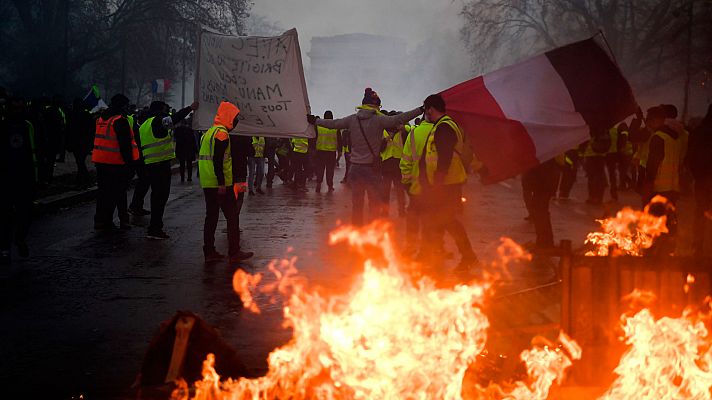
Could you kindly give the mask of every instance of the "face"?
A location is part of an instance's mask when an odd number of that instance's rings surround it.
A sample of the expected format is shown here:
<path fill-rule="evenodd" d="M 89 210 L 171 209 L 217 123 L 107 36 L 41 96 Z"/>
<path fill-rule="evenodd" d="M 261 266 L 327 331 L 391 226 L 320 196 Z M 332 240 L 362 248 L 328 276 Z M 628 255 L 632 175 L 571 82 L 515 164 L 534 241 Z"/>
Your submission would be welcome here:
<path fill-rule="evenodd" d="M 649 117 L 647 118 L 646 119 L 646 126 L 652 130 L 656 130 L 660 128 L 664 123 L 664 118 L 656 117 Z"/>
<path fill-rule="evenodd" d="M 434 109 L 433 107 L 430 107 L 426 108 L 424 113 L 427 121 L 432 122 L 434 121 L 434 118 L 433 113 Z"/>

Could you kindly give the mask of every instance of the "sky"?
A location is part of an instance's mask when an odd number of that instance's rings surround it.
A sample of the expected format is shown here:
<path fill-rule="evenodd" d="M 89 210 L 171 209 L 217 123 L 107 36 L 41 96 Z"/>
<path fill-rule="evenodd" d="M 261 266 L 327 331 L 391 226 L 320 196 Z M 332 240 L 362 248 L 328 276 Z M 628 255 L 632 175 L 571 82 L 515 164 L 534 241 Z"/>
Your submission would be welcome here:
<path fill-rule="evenodd" d="M 363 88 L 348 85 L 344 88 L 347 93 L 341 93 L 338 97 L 333 94 L 321 92 L 309 82 L 310 61 L 308 56 L 312 37 L 318 37 L 354 33 L 364 33 L 394 37 L 404 40 L 410 53 L 427 41 L 430 47 L 437 45 L 440 59 L 446 53 L 446 65 L 430 62 L 429 73 L 437 77 L 429 85 L 420 78 L 403 74 L 403 82 L 399 82 L 399 86 L 414 89 L 395 93 L 387 93 L 391 109 L 405 109 L 414 105 L 425 95 L 443 89 L 470 78 L 470 60 L 459 37 L 459 31 L 462 21 L 459 13 L 462 7 L 462 0 L 269 0 L 256 0 L 251 12 L 254 15 L 261 16 L 285 29 L 297 28 L 307 80 L 310 101 L 314 110 L 333 109 L 337 116 L 352 112 L 354 103 L 360 103 Z M 446 39 L 433 42 L 434 37 Z"/>

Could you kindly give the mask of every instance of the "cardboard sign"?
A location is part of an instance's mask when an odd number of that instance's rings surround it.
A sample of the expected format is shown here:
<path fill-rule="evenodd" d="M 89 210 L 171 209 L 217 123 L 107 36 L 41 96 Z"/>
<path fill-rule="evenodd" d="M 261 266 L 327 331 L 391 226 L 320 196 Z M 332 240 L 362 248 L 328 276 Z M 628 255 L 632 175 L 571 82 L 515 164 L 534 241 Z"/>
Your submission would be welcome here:
<path fill-rule="evenodd" d="M 211 127 L 219 104 L 223 101 L 228 101 L 236 105 L 241 110 L 238 124 L 231 134 L 272 137 L 316 137 L 315 128 L 306 122 L 306 115 L 311 113 L 306 87 L 299 43 L 296 29 L 291 29 L 282 35 L 274 37 L 245 37 L 229 36 L 203 31 L 201 35 L 195 93 L 200 106 L 194 119 L 193 129 L 205 130 Z"/>

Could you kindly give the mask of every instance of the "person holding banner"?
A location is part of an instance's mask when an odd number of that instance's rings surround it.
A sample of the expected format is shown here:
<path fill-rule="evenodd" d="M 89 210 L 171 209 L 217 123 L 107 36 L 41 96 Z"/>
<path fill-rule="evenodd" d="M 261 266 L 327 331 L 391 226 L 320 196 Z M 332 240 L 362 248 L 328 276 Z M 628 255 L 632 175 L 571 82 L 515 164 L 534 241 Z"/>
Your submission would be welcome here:
<path fill-rule="evenodd" d="M 361 106 L 357 107 L 356 113 L 341 119 L 320 119 L 312 115 L 308 115 L 307 119 L 309 123 L 329 129 L 348 129 L 350 133 L 351 168 L 349 174 L 349 181 L 352 191 L 352 222 L 355 226 L 364 224 L 363 212 L 366 196 L 368 196 L 370 213 L 381 218 L 383 211 L 383 192 L 380 163 L 380 147 L 385 129 L 395 129 L 423 113 L 423 108 L 419 107 L 407 112 L 391 116 L 384 115 L 380 110 L 381 100 L 376 92 L 371 88 L 366 88 Z"/>
<path fill-rule="evenodd" d="M 204 224 L 204 242 L 203 251 L 206 262 L 212 262 L 221 260 L 225 257 L 215 249 L 215 235 L 220 209 L 226 218 L 228 227 L 229 258 L 232 264 L 252 257 L 254 253 L 241 251 L 237 202 L 237 194 L 232 191 L 233 179 L 233 170 L 231 146 L 231 141 L 228 133 L 233 130 L 238 122 L 239 109 L 234 105 L 228 102 L 222 102 L 219 107 L 212 127 L 205 132 L 201 139 L 198 161 L 200 182 L 204 192 L 206 208 L 206 216 Z"/>

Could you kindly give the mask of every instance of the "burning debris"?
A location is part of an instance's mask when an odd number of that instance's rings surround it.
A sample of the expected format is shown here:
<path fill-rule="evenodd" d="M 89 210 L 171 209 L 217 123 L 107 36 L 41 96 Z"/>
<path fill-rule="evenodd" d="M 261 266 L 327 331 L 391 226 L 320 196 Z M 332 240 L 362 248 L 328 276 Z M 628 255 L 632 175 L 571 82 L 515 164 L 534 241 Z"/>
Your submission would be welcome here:
<path fill-rule="evenodd" d="M 585 252 L 587 256 L 629 255 L 636 256 L 642 256 L 646 249 L 650 249 L 653 245 L 655 240 L 663 234 L 668 233 L 668 211 L 674 211 L 672 204 L 665 198 L 659 195 L 654 197 L 648 205 L 641 212 L 626 206 L 613 217 L 598 221 L 601 225 L 602 232 L 593 232 L 588 234 L 585 243 L 594 249 Z M 611 248 L 615 248 L 615 254 L 608 254 Z"/>

